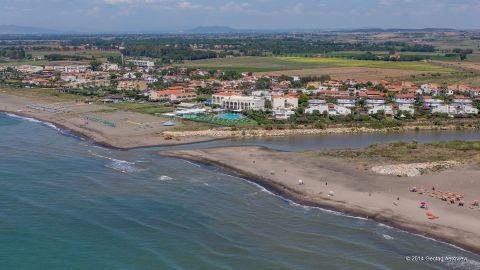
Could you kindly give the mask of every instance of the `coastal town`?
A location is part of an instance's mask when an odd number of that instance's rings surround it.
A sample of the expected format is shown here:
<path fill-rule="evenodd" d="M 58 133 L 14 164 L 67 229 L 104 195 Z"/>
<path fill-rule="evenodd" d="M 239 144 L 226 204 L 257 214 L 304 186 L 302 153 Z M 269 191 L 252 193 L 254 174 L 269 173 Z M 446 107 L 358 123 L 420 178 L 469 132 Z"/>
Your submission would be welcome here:
<path fill-rule="evenodd" d="M 0 67 L 0 75 L 7 86 L 25 90 L 40 88 L 50 88 L 55 90 L 56 95 L 69 94 L 78 95 L 78 100 L 103 104 L 114 103 L 149 103 L 163 109 L 163 115 L 198 121 L 206 121 L 222 125 L 230 125 L 256 121 L 260 124 L 265 122 L 276 123 L 293 122 L 302 124 L 313 123 L 320 117 L 352 121 L 366 121 L 370 119 L 385 119 L 408 120 L 433 117 L 454 118 L 478 117 L 480 105 L 480 88 L 466 85 L 449 85 L 434 83 L 418 84 L 410 81 L 386 80 L 359 81 L 352 79 L 333 79 L 328 75 L 316 76 L 256 75 L 250 72 L 194 69 L 177 66 L 156 66 L 152 60 L 128 59 L 122 64 L 94 61 L 89 65 L 25 65 Z M 217 117 L 224 118 L 225 121 L 211 121 Z"/>
<path fill-rule="evenodd" d="M 391 269 L 480 270 L 480 36 L 480 0 L 344 0 L 340 1 L 238 0 L 99 0 L 65 1 L 4 0 L 0 9 L 0 228 L 2 269 L 141 269 L 203 270 L 216 269 L 290 270 L 295 269 Z"/>

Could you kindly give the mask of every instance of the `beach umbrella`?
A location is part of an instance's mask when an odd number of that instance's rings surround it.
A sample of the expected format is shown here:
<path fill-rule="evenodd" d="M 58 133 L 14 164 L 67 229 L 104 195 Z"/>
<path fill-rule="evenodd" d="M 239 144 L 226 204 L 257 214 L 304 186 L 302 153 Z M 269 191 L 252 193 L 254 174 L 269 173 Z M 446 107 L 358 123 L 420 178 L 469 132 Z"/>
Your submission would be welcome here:
<path fill-rule="evenodd" d="M 419 204 L 423 205 L 427 205 L 428 203 L 424 201 L 423 201 Z"/>

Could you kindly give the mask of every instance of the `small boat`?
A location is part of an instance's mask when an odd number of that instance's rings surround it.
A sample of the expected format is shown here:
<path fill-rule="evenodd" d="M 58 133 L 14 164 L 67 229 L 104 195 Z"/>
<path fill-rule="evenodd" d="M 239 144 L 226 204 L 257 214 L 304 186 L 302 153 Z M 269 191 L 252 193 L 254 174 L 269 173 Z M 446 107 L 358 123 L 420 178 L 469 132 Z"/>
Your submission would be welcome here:
<path fill-rule="evenodd" d="M 171 121 L 166 121 L 168 122 L 164 122 L 163 125 L 164 126 L 174 126 L 175 124 L 175 123 Z"/>

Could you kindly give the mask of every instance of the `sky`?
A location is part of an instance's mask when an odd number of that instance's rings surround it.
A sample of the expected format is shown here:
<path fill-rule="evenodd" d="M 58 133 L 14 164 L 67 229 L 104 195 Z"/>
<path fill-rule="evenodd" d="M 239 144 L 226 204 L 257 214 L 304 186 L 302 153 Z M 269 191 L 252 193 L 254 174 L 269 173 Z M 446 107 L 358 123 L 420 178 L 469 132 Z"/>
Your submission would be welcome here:
<path fill-rule="evenodd" d="M 336 29 L 373 27 L 386 28 L 424 28 L 429 27 L 467 29 L 480 29 L 480 0 L 0 0 L 0 24 L 11 24 L 46 28 L 65 31 L 96 32 L 155 31 L 175 31 L 189 29 L 201 26 L 227 26 L 240 29 Z"/>

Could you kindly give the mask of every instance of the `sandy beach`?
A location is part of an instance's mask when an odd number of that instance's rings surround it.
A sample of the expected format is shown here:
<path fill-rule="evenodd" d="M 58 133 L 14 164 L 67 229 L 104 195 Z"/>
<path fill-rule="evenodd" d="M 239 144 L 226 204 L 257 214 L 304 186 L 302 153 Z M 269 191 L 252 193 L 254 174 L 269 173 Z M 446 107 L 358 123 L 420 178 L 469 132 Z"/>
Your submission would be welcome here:
<path fill-rule="evenodd" d="M 175 127 L 167 127 L 162 124 L 170 119 L 150 115 L 116 110 L 110 107 L 96 104 L 87 104 L 83 102 L 68 102 L 56 100 L 54 97 L 50 98 L 34 98 L 23 96 L 12 95 L 0 92 L 0 111 L 11 113 L 22 116 L 29 117 L 52 123 L 60 127 L 71 130 L 97 143 L 115 148 L 126 149 L 162 145 L 176 145 L 207 141 L 215 138 L 207 136 L 200 137 L 196 136 L 187 136 L 169 139 L 165 138 L 164 132 L 172 129 L 182 127 L 182 123 L 177 121 Z M 37 104 L 54 108 L 63 108 L 63 111 L 55 111 L 51 112 L 44 110 L 30 108 L 32 104 Z M 85 119 L 89 117 L 93 119 L 104 120 L 115 125 L 114 127 L 107 125 L 103 122 Z"/>
<path fill-rule="evenodd" d="M 216 165 L 227 169 L 239 176 L 248 178 L 277 193 L 305 205 L 318 206 L 357 216 L 369 218 L 395 227 L 429 236 L 458 246 L 477 253 L 480 253 L 480 207 L 469 208 L 471 201 L 480 199 L 480 172 L 476 166 L 471 164 L 451 168 L 414 177 L 404 177 L 381 175 L 352 162 L 344 159 L 315 155 L 310 152 L 282 152 L 260 147 L 228 147 L 201 150 L 161 151 L 163 155 Z M 458 206 L 458 201 L 453 204 L 431 196 L 432 186 L 437 191 L 463 193 L 466 206 Z M 427 195 L 409 191 L 411 187 L 427 188 Z M 421 202 L 428 202 L 428 210 L 420 208 Z M 439 217 L 436 219 L 429 219 L 429 215 Z M 303 181 L 303 185 L 299 185 L 299 180 Z"/>

